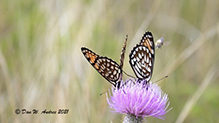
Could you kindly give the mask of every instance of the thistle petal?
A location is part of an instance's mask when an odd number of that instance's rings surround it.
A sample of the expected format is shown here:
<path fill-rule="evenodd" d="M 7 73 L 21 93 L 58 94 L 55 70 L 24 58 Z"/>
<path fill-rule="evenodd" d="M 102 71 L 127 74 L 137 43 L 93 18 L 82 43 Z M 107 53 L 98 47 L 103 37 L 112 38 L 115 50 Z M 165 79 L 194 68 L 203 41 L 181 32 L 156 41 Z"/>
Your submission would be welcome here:
<path fill-rule="evenodd" d="M 131 79 L 126 80 L 128 81 L 122 82 L 121 82 L 120 86 L 116 88 L 112 87 L 111 89 L 111 93 L 107 98 L 108 103 L 110 108 L 111 108 L 116 112 L 123 114 L 128 114 L 133 115 L 137 117 L 151 117 L 149 116 L 156 117 L 162 119 L 164 119 L 164 115 L 167 113 L 167 109 L 169 105 L 168 99 L 169 101 L 168 95 L 162 91 L 160 87 L 155 83 L 150 82 L 146 84 L 145 85 L 146 81 L 144 80 L 137 80 L 135 81 Z"/>

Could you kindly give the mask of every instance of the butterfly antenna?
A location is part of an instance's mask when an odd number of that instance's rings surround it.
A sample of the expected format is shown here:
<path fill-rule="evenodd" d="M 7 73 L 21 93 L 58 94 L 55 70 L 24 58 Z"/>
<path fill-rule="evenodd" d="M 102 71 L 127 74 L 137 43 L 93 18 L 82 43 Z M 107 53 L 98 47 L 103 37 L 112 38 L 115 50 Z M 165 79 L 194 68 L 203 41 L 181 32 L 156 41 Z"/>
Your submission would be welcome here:
<path fill-rule="evenodd" d="M 108 92 L 106 91 L 101 93 L 100 92 L 100 96 L 101 96 L 106 93 Z"/>
<path fill-rule="evenodd" d="M 122 70 L 126 75 L 130 77 L 135 79 L 136 78 L 128 74 L 124 71 Z"/>
<path fill-rule="evenodd" d="M 166 76 L 161 78 L 161 79 L 154 81 L 154 83 L 156 83 L 168 77 L 168 75 L 166 75 Z"/>

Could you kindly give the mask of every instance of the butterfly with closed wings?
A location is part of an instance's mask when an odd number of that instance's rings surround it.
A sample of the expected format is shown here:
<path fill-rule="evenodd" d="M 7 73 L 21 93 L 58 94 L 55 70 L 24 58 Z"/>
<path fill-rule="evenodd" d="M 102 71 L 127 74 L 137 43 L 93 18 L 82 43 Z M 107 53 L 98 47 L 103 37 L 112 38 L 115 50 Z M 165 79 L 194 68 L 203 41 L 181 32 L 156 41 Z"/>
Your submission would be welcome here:
<path fill-rule="evenodd" d="M 152 76 L 153 71 L 153 67 L 155 58 L 155 48 L 153 38 L 153 36 L 151 32 L 147 31 L 143 36 L 139 44 L 136 45 L 132 50 L 129 56 L 129 62 L 134 72 L 138 79 L 142 80 L 145 79 L 147 84 L 149 82 Z"/>
<path fill-rule="evenodd" d="M 111 59 L 107 57 L 100 56 L 89 49 L 84 47 L 81 48 L 81 50 L 85 57 L 88 61 L 99 73 L 100 74 L 108 81 L 113 85 L 116 87 L 116 86 L 122 79 L 122 72 L 124 57 L 126 46 L 127 38 L 127 34 L 126 37 L 124 45 L 121 53 L 120 60 L 120 65 L 119 65 L 114 61 Z"/>

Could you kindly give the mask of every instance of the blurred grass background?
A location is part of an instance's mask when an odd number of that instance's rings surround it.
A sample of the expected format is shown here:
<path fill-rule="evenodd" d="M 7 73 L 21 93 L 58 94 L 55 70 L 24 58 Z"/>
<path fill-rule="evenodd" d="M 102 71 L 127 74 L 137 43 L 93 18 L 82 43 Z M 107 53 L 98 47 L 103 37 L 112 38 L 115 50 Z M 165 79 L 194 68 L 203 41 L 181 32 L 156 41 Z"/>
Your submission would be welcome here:
<path fill-rule="evenodd" d="M 129 35 L 126 53 L 124 70 L 128 73 L 134 75 L 128 62 L 128 56 L 133 46 L 139 42 L 144 32 L 148 30 L 152 32 L 155 41 L 161 37 L 171 42 L 168 46 L 164 46 L 160 49 L 156 50 L 156 56 L 153 76 L 152 81 L 157 80 L 168 74 L 170 76 L 166 79 L 158 83 L 165 93 L 169 94 L 170 106 L 174 108 L 167 113 L 165 121 L 152 117 L 146 118 L 146 122 L 152 123 L 167 122 L 183 122 L 214 123 L 219 122 L 219 94 L 218 89 L 219 41 L 219 1 L 213 0 L 186 0 L 182 1 L 166 0 L 145 0 L 137 1 L 113 0 L 109 1 L 105 0 L 97 0 L 93 1 L 89 0 L 58 0 L 54 1 L 48 0 L 41 1 L 33 0 L 4 0 L 0 2 L 0 115 L 0 122 L 11 122 L 18 123 L 37 122 L 54 123 L 59 122 L 90 123 L 121 122 L 123 116 L 116 113 L 112 113 L 107 104 L 106 95 L 99 96 L 100 93 L 105 91 L 112 86 L 96 72 L 83 56 L 80 50 L 81 46 L 86 46 L 95 52 L 101 55 L 110 57 L 119 63 L 120 54 L 126 34 Z M 45 109 L 50 110 L 69 109 L 69 113 L 65 115 L 51 114 L 40 114 Z M 31 110 L 36 109 L 40 111 L 37 115 L 32 114 L 18 115 L 14 112 L 16 108 Z M 124 75 L 124 79 L 129 78 Z"/>

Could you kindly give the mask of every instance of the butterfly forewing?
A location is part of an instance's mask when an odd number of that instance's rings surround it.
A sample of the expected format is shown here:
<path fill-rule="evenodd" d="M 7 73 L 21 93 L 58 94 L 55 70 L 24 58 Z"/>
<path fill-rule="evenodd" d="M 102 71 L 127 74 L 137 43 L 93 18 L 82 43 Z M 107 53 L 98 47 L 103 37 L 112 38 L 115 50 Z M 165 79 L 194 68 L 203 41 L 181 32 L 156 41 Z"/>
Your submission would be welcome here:
<path fill-rule="evenodd" d="M 134 72 L 137 77 L 137 78 L 142 79 L 146 79 L 147 82 L 149 82 L 151 78 L 153 72 L 154 56 L 155 52 L 154 47 L 153 37 L 151 33 L 152 32 L 146 32 L 143 36 L 139 44 L 136 45 L 132 50 L 129 56 L 130 59 L 129 62 Z"/>
<path fill-rule="evenodd" d="M 124 58 L 125 58 L 126 44 L 128 36 L 127 34 L 126 36 L 123 48 L 122 49 L 120 59 L 120 66 L 121 70 L 123 70 Z M 122 80 L 122 71 L 119 79 L 120 80 Z"/>
<path fill-rule="evenodd" d="M 126 35 L 125 42 L 124 41 L 124 46 L 123 46 L 120 58 L 120 66 L 122 70 L 123 67 L 124 58 L 125 56 L 126 44 L 128 36 L 129 35 Z"/>
<path fill-rule="evenodd" d="M 95 53 L 87 48 L 83 47 L 82 46 L 81 50 L 84 55 L 91 65 L 106 79 L 112 84 L 115 86 L 116 86 L 116 84 L 119 80 L 119 78 L 121 74 L 121 69 L 120 67 L 116 62 L 109 58 L 100 56 Z"/>
<path fill-rule="evenodd" d="M 89 62 L 89 63 L 93 65 L 94 63 L 95 65 L 95 60 L 100 56 L 98 55 L 92 51 L 87 48 L 83 47 L 82 46 L 81 50 L 85 57 Z"/>
<path fill-rule="evenodd" d="M 155 54 L 154 49 L 155 46 L 154 45 L 153 36 L 151 32 L 147 31 L 147 33 L 146 31 L 142 38 L 139 44 L 142 45 L 146 46 L 149 50 L 150 50 L 151 54 Z"/>

